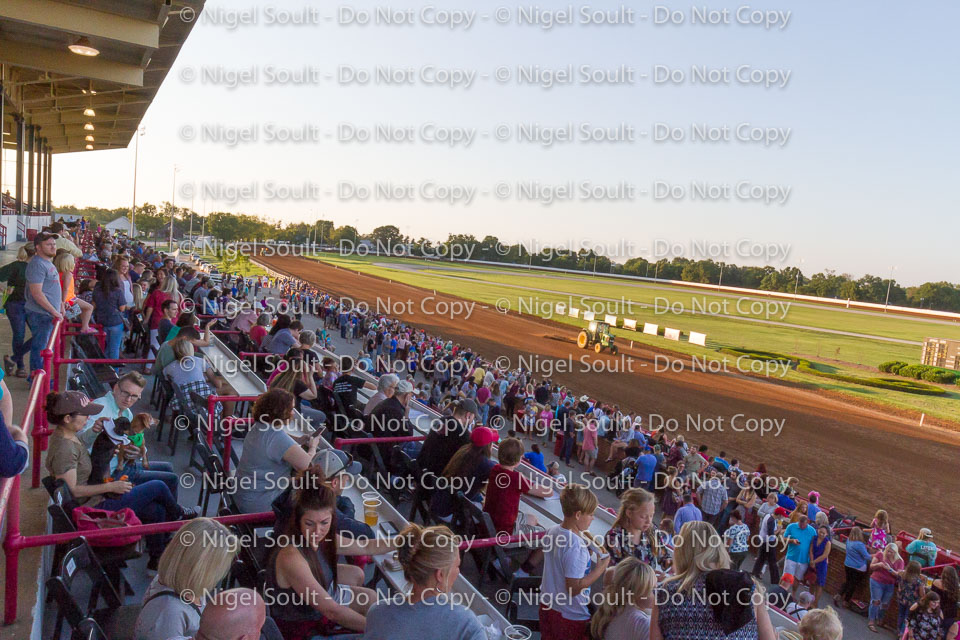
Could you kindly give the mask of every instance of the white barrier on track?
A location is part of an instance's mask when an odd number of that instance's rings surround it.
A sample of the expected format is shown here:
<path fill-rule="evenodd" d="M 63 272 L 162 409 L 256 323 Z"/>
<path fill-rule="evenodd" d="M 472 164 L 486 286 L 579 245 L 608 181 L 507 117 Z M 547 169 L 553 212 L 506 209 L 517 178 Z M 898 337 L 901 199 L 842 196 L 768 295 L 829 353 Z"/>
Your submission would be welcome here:
<path fill-rule="evenodd" d="M 649 323 L 644 323 L 643 329 L 643 333 L 648 335 L 652 335 L 654 336 L 658 335 L 658 329 L 659 329 L 658 325 Z"/>
<path fill-rule="evenodd" d="M 557 303 L 555 307 L 555 310 L 556 314 L 561 316 L 566 314 L 566 310 L 567 308 L 565 303 Z"/>
<path fill-rule="evenodd" d="M 689 332 L 689 343 L 696 344 L 701 346 L 705 346 L 706 336 L 705 334 L 697 332 Z"/>
<path fill-rule="evenodd" d="M 637 330 L 637 321 L 633 319 L 624 319 L 623 324 L 623 328 L 635 331 Z"/>
<path fill-rule="evenodd" d="M 604 321 L 614 327 L 617 325 L 617 320 L 618 320 L 617 316 L 608 314 L 607 316 L 606 314 Z"/>
<path fill-rule="evenodd" d="M 578 318 L 580 312 L 579 308 L 571 307 L 567 315 L 570 317 L 574 318 Z"/>
<path fill-rule="evenodd" d="M 583 319 L 586 321 L 594 321 L 596 316 L 595 312 L 591 311 L 584 311 L 583 315 Z"/>
<path fill-rule="evenodd" d="M 680 341 L 681 331 L 677 329 L 668 328 L 664 328 L 664 337 L 669 340 Z"/>

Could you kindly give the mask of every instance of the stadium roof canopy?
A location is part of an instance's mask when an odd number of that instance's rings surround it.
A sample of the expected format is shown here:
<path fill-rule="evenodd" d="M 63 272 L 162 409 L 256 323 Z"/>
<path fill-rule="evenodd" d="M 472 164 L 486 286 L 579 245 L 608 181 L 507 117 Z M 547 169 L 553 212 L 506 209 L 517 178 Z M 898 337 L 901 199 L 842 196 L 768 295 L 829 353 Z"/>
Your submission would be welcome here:
<path fill-rule="evenodd" d="M 3 148 L 16 148 L 16 115 L 37 128 L 37 138 L 44 138 L 50 154 L 89 150 L 126 148 L 173 64 L 206 0 L 0 0 L 0 58 L 3 101 Z"/>

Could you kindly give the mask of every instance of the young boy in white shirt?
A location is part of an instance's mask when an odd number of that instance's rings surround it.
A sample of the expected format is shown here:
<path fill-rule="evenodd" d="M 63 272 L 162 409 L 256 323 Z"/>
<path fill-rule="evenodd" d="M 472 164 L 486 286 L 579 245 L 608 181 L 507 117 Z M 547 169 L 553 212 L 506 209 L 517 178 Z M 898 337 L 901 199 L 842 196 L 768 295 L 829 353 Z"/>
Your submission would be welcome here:
<path fill-rule="evenodd" d="M 592 584 L 602 578 L 609 564 L 610 556 L 599 544 L 594 544 L 598 557 L 596 561 L 592 561 L 590 547 L 585 537 L 598 504 L 597 498 L 586 486 L 571 483 L 563 489 L 560 498 L 564 519 L 560 524 L 549 529 L 543 539 L 544 559 L 539 614 L 541 640 L 589 640 L 590 614 L 588 608 L 588 592 Z"/>

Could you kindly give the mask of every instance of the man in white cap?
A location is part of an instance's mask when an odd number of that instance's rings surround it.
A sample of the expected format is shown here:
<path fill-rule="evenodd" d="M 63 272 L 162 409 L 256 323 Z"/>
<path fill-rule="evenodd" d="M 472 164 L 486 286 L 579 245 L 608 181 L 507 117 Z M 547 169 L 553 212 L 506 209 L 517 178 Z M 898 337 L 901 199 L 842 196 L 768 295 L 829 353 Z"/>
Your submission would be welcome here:
<path fill-rule="evenodd" d="M 407 410 L 414 391 L 412 383 L 408 380 L 403 380 L 398 383 L 395 394 L 379 403 L 377 407 L 371 412 L 369 419 L 370 430 L 374 437 L 403 437 L 413 435 L 413 429 L 407 417 Z M 391 450 L 395 443 L 382 443 L 378 445 L 384 463 L 389 463 Z M 419 451 L 417 448 L 414 452 L 408 451 L 414 458 Z"/>

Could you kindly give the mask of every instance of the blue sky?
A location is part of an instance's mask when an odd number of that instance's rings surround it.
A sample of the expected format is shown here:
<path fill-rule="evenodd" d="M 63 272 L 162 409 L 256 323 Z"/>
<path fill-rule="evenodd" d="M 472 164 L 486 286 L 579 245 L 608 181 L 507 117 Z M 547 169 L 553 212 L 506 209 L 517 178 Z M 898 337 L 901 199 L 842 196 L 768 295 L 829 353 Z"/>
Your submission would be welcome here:
<path fill-rule="evenodd" d="M 242 185 L 258 181 L 262 197 L 269 182 L 294 187 L 310 181 L 321 189 L 318 198 L 299 201 L 206 202 L 207 209 L 251 213 L 288 222 L 326 218 L 367 231 L 381 224 L 397 224 L 405 234 L 442 239 L 451 231 L 541 244 L 628 239 L 648 256 L 655 239 L 686 245 L 697 240 L 791 244 L 787 259 L 775 266 L 801 265 L 807 274 L 824 269 L 886 277 L 892 266 L 900 283 L 957 279 L 957 115 L 958 2 L 898 3 L 866 0 L 755 3 L 760 9 L 792 11 L 787 28 L 689 25 L 691 5 L 672 3 L 688 20 L 682 26 L 655 26 L 639 17 L 652 14 L 652 2 L 636 6 L 634 26 L 565 26 L 546 31 L 533 26 L 497 25 L 492 18 L 497 7 L 507 7 L 515 21 L 518 4 L 443 3 L 443 8 L 473 9 L 492 16 L 466 31 L 432 27 L 342 26 L 324 19 L 336 16 L 336 5 L 294 1 L 255 5 L 241 0 L 211 0 L 144 120 L 146 133 L 141 140 L 138 202 L 171 199 L 173 164 L 181 166 L 178 183 Z M 658 64 L 689 72 L 691 65 L 789 70 L 792 77 L 784 89 L 743 86 L 656 86 L 647 78 L 625 86 L 559 86 L 549 89 L 478 79 L 470 90 L 425 86 L 344 86 L 323 78 L 303 86 L 265 86 L 266 67 L 335 74 L 339 65 L 455 68 L 493 74 L 498 67 L 569 65 L 613 68 L 626 64 L 642 75 Z M 791 128 L 791 137 L 784 147 L 741 144 L 654 143 L 641 137 L 631 144 L 541 146 L 480 137 L 468 149 L 422 144 L 344 144 L 321 136 L 343 123 L 423 126 L 427 122 L 493 132 L 501 124 L 534 123 L 549 126 L 584 122 L 603 127 L 628 123 L 641 133 L 661 121 L 689 132 L 693 123 Z M 376 181 L 419 185 L 432 181 L 491 190 L 498 182 L 537 181 L 548 184 L 587 181 L 610 185 L 624 181 L 646 191 L 657 181 L 687 186 L 692 182 L 785 185 L 792 189 L 785 206 L 745 202 L 653 201 L 648 193 L 630 202 L 561 202 L 549 206 L 479 195 L 470 206 L 428 202 L 343 201 L 325 194 L 342 181 L 371 185 Z M 55 157 L 54 201 L 79 205 L 128 206 L 131 200 L 133 153 L 131 149 Z M 180 138 L 184 127 L 258 125 L 261 141 L 235 146 Z M 260 67 L 260 85 L 231 88 L 184 78 L 214 68 L 246 69 Z M 308 144 L 269 144 L 262 140 L 266 126 L 317 127 L 322 139 Z M 288 26 L 267 25 L 271 9 L 298 11 L 315 6 L 320 24 Z M 231 29 L 210 19 L 227 11 L 258 7 L 259 24 Z M 734 12 L 744 4 L 696 4 Z M 588 6 L 613 10 L 622 5 L 608 2 Z M 389 5 L 420 10 L 426 3 Z M 356 1 L 351 8 L 386 6 Z M 191 204 L 181 188 L 177 204 Z M 733 254 L 731 262 L 752 262 Z M 204 210 L 199 194 L 193 208 Z"/>

